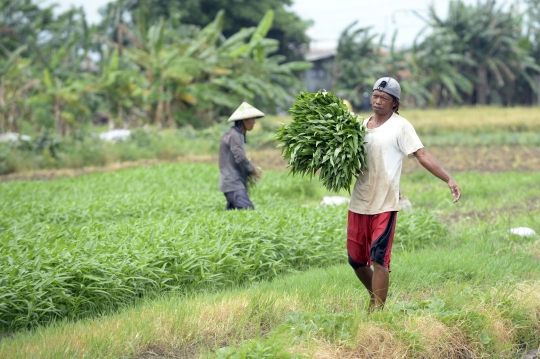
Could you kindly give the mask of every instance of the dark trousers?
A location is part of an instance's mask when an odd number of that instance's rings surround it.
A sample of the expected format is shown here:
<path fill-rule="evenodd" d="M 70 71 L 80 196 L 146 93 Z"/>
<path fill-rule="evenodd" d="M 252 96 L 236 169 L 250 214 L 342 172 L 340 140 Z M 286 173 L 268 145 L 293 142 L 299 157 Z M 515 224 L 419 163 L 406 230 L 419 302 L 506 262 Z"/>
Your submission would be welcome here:
<path fill-rule="evenodd" d="M 249 198 L 246 189 L 241 189 L 234 191 L 224 193 L 227 201 L 226 210 L 239 209 L 255 209 L 253 204 Z"/>

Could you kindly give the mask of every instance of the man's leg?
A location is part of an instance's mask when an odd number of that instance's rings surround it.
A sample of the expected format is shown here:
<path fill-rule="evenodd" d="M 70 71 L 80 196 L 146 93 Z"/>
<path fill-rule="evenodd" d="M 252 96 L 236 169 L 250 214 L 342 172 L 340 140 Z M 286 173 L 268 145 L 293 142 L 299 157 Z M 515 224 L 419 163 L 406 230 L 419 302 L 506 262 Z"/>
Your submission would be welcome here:
<path fill-rule="evenodd" d="M 387 297 L 389 285 L 389 270 L 383 266 L 375 262 L 372 262 L 374 269 L 372 279 L 372 295 L 374 299 L 374 309 L 382 309 L 384 306 Z"/>
<path fill-rule="evenodd" d="M 375 303 L 375 299 L 373 295 L 372 286 L 373 271 L 370 266 L 370 254 L 369 247 L 370 243 L 369 238 L 369 215 L 365 215 L 359 214 L 349 211 L 348 215 L 347 234 L 347 242 L 348 260 L 356 275 L 367 290 L 370 296 L 370 302 L 368 310 L 371 311 Z"/>
<path fill-rule="evenodd" d="M 254 209 L 254 206 L 249 197 L 245 189 L 244 189 L 234 191 L 225 193 L 225 196 L 227 200 L 227 205 L 226 210 L 239 209 Z"/>
<path fill-rule="evenodd" d="M 253 204 L 250 199 L 246 190 L 247 189 L 243 189 L 235 191 L 235 205 L 237 209 L 255 209 Z"/>
<path fill-rule="evenodd" d="M 224 193 L 227 202 L 226 206 L 226 210 L 228 211 L 229 210 L 235 209 L 234 204 L 234 193 L 232 192 L 227 192 L 229 193 Z"/>
<path fill-rule="evenodd" d="M 397 212 L 385 212 L 373 216 L 371 224 L 372 230 L 372 238 L 374 238 L 370 251 L 371 262 L 374 270 L 372 281 L 372 288 L 375 301 L 375 309 L 382 309 L 387 298 L 389 283 L 389 279 L 391 252 L 397 215 Z"/>
<path fill-rule="evenodd" d="M 387 268 L 377 263 L 373 262 L 373 269 L 369 267 L 362 267 L 355 270 L 355 274 L 369 292 L 370 296 L 370 304 L 369 309 L 371 311 L 383 308 L 387 297 L 389 285 L 389 272 Z"/>
<path fill-rule="evenodd" d="M 374 272 L 371 268 L 366 266 L 367 267 L 362 267 L 355 270 L 355 273 L 358 278 L 365 287 L 369 293 L 370 294 L 370 298 L 369 311 L 372 311 L 375 305 L 375 298 L 373 293 L 372 284 L 373 276 Z"/>

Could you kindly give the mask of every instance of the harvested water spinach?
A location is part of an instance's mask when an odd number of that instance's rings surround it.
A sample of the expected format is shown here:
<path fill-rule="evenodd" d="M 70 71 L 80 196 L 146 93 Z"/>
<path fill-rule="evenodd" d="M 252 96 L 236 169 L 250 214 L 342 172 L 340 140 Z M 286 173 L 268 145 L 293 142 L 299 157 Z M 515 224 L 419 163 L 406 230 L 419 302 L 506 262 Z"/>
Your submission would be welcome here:
<path fill-rule="evenodd" d="M 346 189 L 349 193 L 353 182 L 366 166 L 366 149 L 364 140 L 366 132 L 366 128 L 361 117 L 350 112 L 342 100 L 329 92 L 320 91 L 316 93 L 302 92 L 296 95 L 295 102 L 289 110 L 292 116 L 292 122 L 283 124 L 279 127 L 275 138 L 282 153 L 283 158 L 288 161 L 288 167 L 293 175 L 297 174 L 314 176 L 319 172 L 319 178 L 324 187 L 330 191 L 337 192 L 342 189 Z"/>

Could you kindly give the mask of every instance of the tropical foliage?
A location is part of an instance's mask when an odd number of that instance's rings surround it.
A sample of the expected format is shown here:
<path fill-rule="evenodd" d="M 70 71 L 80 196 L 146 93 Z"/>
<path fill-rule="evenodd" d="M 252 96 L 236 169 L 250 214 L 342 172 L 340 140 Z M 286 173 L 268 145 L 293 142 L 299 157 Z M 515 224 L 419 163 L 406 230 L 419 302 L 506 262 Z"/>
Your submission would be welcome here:
<path fill-rule="evenodd" d="M 528 1 L 525 12 L 520 12 L 513 6 L 498 6 L 495 0 L 487 0 L 470 6 L 459 0 L 450 2 L 447 19 L 442 19 L 431 7 L 429 24 L 418 36 L 411 49 L 396 50 L 393 39 L 389 45 L 383 45 L 383 38 L 371 33 L 369 28 L 353 29 L 355 23 L 344 30 L 339 41 L 337 64 L 338 75 L 336 89 L 344 93 L 349 93 L 349 98 L 357 103 L 360 95 L 369 89 L 376 78 L 388 75 L 396 77 L 402 85 L 405 95 L 404 101 L 415 106 L 441 106 L 459 104 L 492 104 L 503 105 L 530 104 L 536 99 L 537 87 L 533 75 L 540 73 L 538 44 L 540 29 L 538 22 L 540 3 L 535 0 Z"/>
<path fill-rule="evenodd" d="M 115 0 L 108 4 L 103 13 L 108 21 L 102 21 L 102 27 L 109 29 L 108 33 L 114 34 L 119 22 L 127 22 L 136 25 L 138 21 L 137 13 L 142 9 L 146 9 L 148 23 L 156 23 L 162 18 L 176 28 L 181 24 L 189 24 L 203 27 L 210 23 L 220 11 L 224 11 L 223 35 L 228 38 L 244 28 L 256 27 L 259 21 L 268 10 L 273 10 L 276 15 L 275 19 L 268 33 L 268 37 L 279 41 L 278 54 L 286 56 L 290 60 L 302 60 L 303 52 L 309 46 L 309 39 L 306 32 L 310 22 L 302 19 L 296 14 L 287 10 L 286 6 L 292 5 L 293 1 L 289 0 L 270 0 L 248 1 L 226 0 L 207 0 L 203 1 L 195 0 L 158 1 L 145 0 Z"/>
<path fill-rule="evenodd" d="M 274 13 L 271 9 L 260 15 L 256 25 L 225 36 L 225 10 L 218 11 L 212 21 L 204 26 L 175 24 L 163 18 L 155 19 L 142 0 L 130 13 L 130 21 L 124 21 L 123 9 L 132 3 L 118 1 L 107 7 L 110 11 L 104 20 L 111 20 L 108 26 L 88 26 L 83 10 L 74 8 L 54 18 L 51 8 L 42 10 L 29 0 L 10 1 L 0 0 L 0 29 L 3 35 L 0 44 L 0 132 L 20 132 L 23 121 L 39 131 L 53 131 L 62 136 L 78 131 L 96 114 L 108 119 L 109 128 L 150 123 L 158 127 L 190 124 L 196 127 L 212 124 L 244 101 L 249 101 L 268 110 L 286 106 L 293 100 L 292 91 L 301 89 L 301 84 L 294 73 L 309 68 L 308 62 L 287 62 L 284 56 L 278 55 L 279 41 L 266 37 L 274 24 Z M 12 21 L 13 14 L 17 16 L 17 22 Z"/>
<path fill-rule="evenodd" d="M 88 25 L 83 8 L 74 8 L 56 15 L 53 6 L 43 7 L 33 0 L 0 0 L 0 133 L 11 132 L 55 133 L 62 136 L 79 133 L 89 122 L 108 123 L 109 128 L 151 125 L 158 129 L 189 124 L 195 127 L 208 127 L 228 115 L 244 100 L 270 113 L 288 109 L 293 103 L 294 95 L 303 89 L 297 75 L 311 65 L 301 60 L 309 44 L 305 30 L 309 24 L 287 9 L 292 2 L 288 0 L 244 1 L 216 0 L 205 2 L 204 10 L 200 2 L 192 0 L 169 2 L 145 0 L 114 0 L 101 10 L 103 16 L 101 24 Z M 368 28 L 352 24 L 345 28 L 340 39 L 335 65 L 330 70 L 334 76 L 332 92 L 350 100 L 357 108 L 369 95 L 371 86 L 377 78 L 390 75 L 398 79 L 403 87 L 403 102 L 410 107 L 434 107 L 468 104 L 517 105 L 537 102 L 540 47 L 539 0 L 526 0 L 522 8 L 498 4 L 493 0 L 486 0 L 470 6 L 460 0 L 450 2 L 447 18 L 442 18 L 432 9 L 429 23 L 411 48 L 396 48 L 395 43 L 396 34 L 388 41 Z"/>

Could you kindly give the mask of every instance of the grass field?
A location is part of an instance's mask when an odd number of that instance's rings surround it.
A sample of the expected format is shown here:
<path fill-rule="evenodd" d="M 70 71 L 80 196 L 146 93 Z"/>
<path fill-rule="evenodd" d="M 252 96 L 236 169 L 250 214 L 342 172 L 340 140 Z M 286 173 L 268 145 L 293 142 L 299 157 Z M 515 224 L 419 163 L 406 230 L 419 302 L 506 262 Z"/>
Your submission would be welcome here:
<path fill-rule="evenodd" d="M 202 288 L 223 287 L 276 276 L 285 272 L 334 263 L 331 255 L 344 256 L 339 244 L 344 236 L 345 218 L 342 207 L 313 209 L 324 193 L 321 188 L 305 179 L 287 179 L 285 173 L 270 173 L 254 194 L 261 209 L 254 212 L 223 212 L 223 196 L 216 191 L 217 173 L 213 165 L 162 165 L 161 166 L 47 182 L 10 182 L 2 185 L 2 193 L 9 193 L 9 197 L 3 198 L 0 218 L 1 250 L 6 261 L 0 268 L 0 288 L 4 301 L 0 309 L 0 321 L 7 330 L 30 328 L 62 318 L 79 318 L 112 309 L 143 296 L 172 290 L 184 292 Z M 430 231 L 444 233 L 444 228 L 432 217 L 406 216 L 399 231 L 406 246 L 418 246 L 430 241 L 428 234 L 414 238 L 407 227 L 421 225 Z"/>
<path fill-rule="evenodd" d="M 0 152 L 0 166 L 12 166 L 16 173 L 0 178 L 0 304 L 0 358 L 461 358 L 517 358 L 540 347 L 540 237 L 520 237 L 509 233 L 511 227 L 530 227 L 540 234 L 540 108 L 463 108 L 425 111 L 404 109 L 401 114 L 413 122 L 425 145 L 450 170 L 462 188 L 463 198 L 454 205 L 446 185 L 423 170 L 415 160 L 405 160 L 401 188 L 413 204 L 414 212 L 399 214 L 393 253 L 390 295 L 385 311 L 369 315 L 365 312 L 369 297 L 348 265 L 345 247 L 346 207 L 318 207 L 326 191 L 314 180 L 287 176 L 285 164 L 271 138 L 277 123 L 288 118 L 267 117 L 248 136 L 248 155 L 267 172 L 251 195 L 257 211 L 225 212 L 223 195 L 217 191 L 216 147 L 226 124 L 198 132 L 187 128 L 160 132 L 139 131 L 131 141 L 103 145 L 91 137 L 64 142 L 59 159 L 27 149 Z"/>
<path fill-rule="evenodd" d="M 148 129 L 137 129 L 130 140 L 116 144 L 104 143 L 97 138 L 96 132 L 99 128 L 86 128 L 79 134 L 62 139 L 54 148 L 55 158 L 50 151 L 51 139 L 40 141 L 36 134 L 34 143 L 14 145 L 0 144 L 0 174 L 12 173 L 12 177 L 0 176 L 0 180 L 8 178 L 50 177 L 50 171 L 57 173 L 59 169 L 71 169 L 78 173 L 85 173 L 106 166 L 114 168 L 150 161 L 172 162 L 177 161 L 216 162 L 220 137 L 228 127 L 226 123 L 203 130 L 196 131 L 190 128 L 172 129 L 159 132 Z M 484 171 L 500 171 L 505 170 L 540 171 L 540 107 L 495 108 L 491 107 L 465 107 L 434 110 L 403 109 L 400 113 L 413 123 L 423 142 L 429 150 L 442 153 L 450 149 L 466 159 L 447 163 L 449 168 L 461 171 L 469 169 Z M 281 170 L 285 167 L 272 139 L 280 122 L 291 121 L 290 117 L 269 116 L 258 122 L 253 132 L 249 133 L 247 148 L 252 153 L 266 151 L 260 164 L 263 168 Z M 480 156 L 488 159 L 488 165 L 469 160 Z M 35 172 L 49 169 L 49 172 Z"/>
<path fill-rule="evenodd" d="M 4 333 L 11 333 L 0 341 L 0 358 L 60 358 L 71 357 L 107 358 L 218 358 L 367 357 L 513 357 L 540 345 L 540 244 L 537 237 L 523 238 L 509 234 L 510 227 L 527 226 L 540 233 L 540 174 L 512 172 L 495 174 L 463 173 L 455 176 L 465 192 L 461 202 L 453 205 L 444 183 L 422 172 L 403 176 L 402 187 L 416 209 L 412 214 L 399 216 L 392 266 L 390 297 L 386 311 L 369 316 L 365 312 L 368 297 L 346 264 L 345 241 L 346 207 L 319 208 L 317 204 L 325 193 L 316 181 L 289 177 L 283 172 L 269 172 L 253 192 L 254 212 L 223 212 L 223 196 L 216 191 L 217 175 L 214 165 L 172 164 L 48 181 L 18 181 L 1 183 L 0 249 L 3 253 L 0 316 Z"/>

